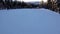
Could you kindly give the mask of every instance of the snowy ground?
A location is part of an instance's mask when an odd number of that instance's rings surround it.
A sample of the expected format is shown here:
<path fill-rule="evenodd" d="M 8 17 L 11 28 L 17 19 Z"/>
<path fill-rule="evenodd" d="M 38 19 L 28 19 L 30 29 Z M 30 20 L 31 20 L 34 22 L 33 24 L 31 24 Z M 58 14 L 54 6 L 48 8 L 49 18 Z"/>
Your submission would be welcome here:
<path fill-rule="evenodd" d="M 11 10 L 0 10 L 0 34 L 60 34 L 60 14 L 54 12 L 46 9 L 19 9 L 13 10 L 15 9 Z"/>

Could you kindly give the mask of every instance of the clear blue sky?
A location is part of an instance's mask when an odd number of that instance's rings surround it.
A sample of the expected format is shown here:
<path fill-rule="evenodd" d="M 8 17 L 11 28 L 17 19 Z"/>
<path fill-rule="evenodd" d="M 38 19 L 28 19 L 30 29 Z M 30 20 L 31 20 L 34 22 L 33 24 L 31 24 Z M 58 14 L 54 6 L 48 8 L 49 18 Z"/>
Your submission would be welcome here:
<path fill-rule="evenodd" d="M 0 10 L 0 34 L 60 34 L 60 14 L 54 12 L 46 9 L 17 9 L 15 10 Z"/>

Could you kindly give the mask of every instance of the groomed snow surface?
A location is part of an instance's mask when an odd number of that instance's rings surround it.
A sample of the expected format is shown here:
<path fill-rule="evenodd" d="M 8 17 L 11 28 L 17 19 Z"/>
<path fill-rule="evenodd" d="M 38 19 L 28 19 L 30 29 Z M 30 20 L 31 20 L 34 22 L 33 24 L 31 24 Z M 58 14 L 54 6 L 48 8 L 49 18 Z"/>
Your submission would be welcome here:
<path fill-rule="evenodd" d="M 57 13 L 46 9 L 41 8 L 43 9 L 16 9 L 4 10 L 0 10 L 0 34 L 60 34 L 60 14 Z"/>

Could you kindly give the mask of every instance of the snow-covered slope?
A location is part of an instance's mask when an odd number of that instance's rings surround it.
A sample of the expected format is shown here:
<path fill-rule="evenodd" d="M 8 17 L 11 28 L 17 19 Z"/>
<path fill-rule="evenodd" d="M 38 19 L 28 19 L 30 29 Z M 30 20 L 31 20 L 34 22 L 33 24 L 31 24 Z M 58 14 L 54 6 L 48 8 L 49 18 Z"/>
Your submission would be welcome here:
<path fill-rule="evenodd" d="M 0 34 L 60 34 L 60 14 L 54 12 L 46 9 L 14 9 L 12 10 L 0 10 Z"/>

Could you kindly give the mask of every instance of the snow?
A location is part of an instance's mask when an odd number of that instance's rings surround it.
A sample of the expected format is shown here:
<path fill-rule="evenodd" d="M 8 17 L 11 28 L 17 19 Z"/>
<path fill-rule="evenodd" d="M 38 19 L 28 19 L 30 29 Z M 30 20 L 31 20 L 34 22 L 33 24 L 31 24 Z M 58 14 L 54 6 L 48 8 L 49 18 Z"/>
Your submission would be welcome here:
<path fill-rule="evenodd" d="M 0 10 L 0 34 L 60 34 L 60 14 L 57 13 L 47 9 L 42 9 L 44 8 L 40 9 L 16 9 L 4 10 Z"/>

